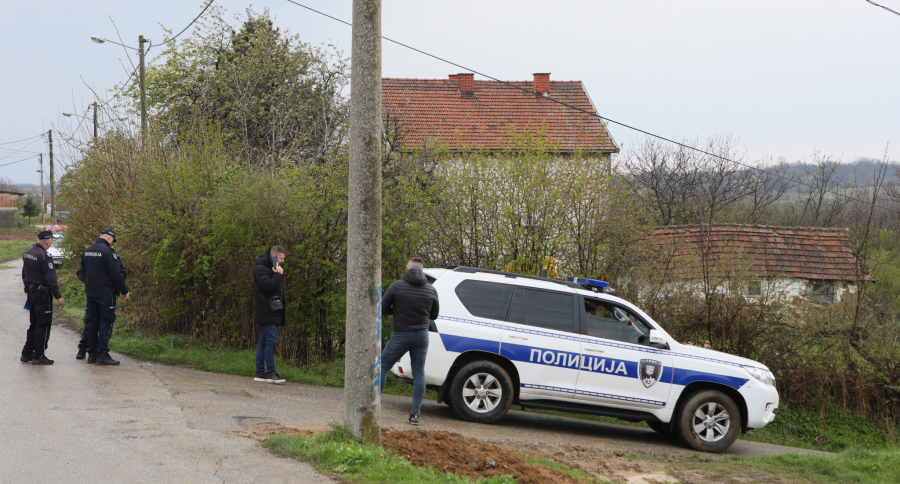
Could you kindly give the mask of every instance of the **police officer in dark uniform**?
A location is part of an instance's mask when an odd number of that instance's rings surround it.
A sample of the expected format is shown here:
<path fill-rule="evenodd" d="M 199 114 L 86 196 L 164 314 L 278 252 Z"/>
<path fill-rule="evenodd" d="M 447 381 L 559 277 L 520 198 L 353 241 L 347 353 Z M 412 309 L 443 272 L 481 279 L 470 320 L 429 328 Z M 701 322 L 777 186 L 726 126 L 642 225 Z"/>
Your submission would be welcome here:
<path fill-rule="evenodd" d="M 77 358 L 82 359 L 86 350 L 88 357 L 88 363 L 95 363 L 99 365 L 117 365 L 121 362 L 112 359 L 109 354 L 109 341 L 116 316 L 115 312 L 116 298 L 123 293 L 126 300 L 130 297 L 129 290 L 125 282 L 126 276 L 123 266 L 111 244 L 117 239 L 114 232 L 110 227 L 102 230 L 96 242 L 84 251 L 81 261 L 81 265 L 77 272 L 77 277 L 84 283 L 87 300 L 84 331 Z"/>
<path fill-rule="evenodd" d="M 53 235 L 51 231 L 45 230 L 38 233 L 38 241 L 23 254 L 23 261 L 22 278 L 27 296 L 27 301 L 30 311 L 30 325 L 27 331 L 26 342 L 22 350 L 20 361 L 25 362 L 30 362 L 35 365 L 51 365 L 55 362 L 47 358 L 45 352 L 48 344 L 52 321 L 53 308 L 51 296 L 57 299 L 60 306 L 65 304 L 57 282 L 56 267 L 52 258 L 47 251 L 53 243 Z"/>

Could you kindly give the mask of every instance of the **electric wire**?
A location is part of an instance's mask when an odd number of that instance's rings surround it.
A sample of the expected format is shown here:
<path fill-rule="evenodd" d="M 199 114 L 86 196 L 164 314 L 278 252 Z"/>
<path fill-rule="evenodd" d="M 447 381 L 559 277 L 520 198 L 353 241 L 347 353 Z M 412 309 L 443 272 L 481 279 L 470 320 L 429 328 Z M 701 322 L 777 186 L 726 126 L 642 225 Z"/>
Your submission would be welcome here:
<path fill-rule="evenodd" d="M 170 39 L 166 41 L 162 42 L 162 44 L 167 44 L 173 41 L 182 34 L 195 23 L 212 4 L 216 0 L 210 0 L 197 17 L 196 17 L 180 32 Z"/>
<path fill-rule="evenodd" d="M 558 104 L 600 119 L 646 135 L 691 150 L 762 173 L 805 186 L 812 188 L 817 188 L 792 177 L 781 175 L 755 166 L 740 162 L 682 143 L 612 119 L 573 105 L 564 102 L 554 98 L 541 96 L 540 99 Z M 479 75 L 531 95 L 537 95 L 534 91 L 521 87 L 435 55 L 395 40 L 384 36 L 380 38 L 397 45 L 448 64 Z M 841 197 L 847 200 L 853 201 L 900 213 L 900 210 L 887 207 L 829 190 L 821 190 L 822 192 Z M 285 0 L 288 2 L 323 16 L 352 27 L 351 23 L 299 3 L 293 0 Z"/>
<path fill-rule="evenodd" d="M 0 148 L 0 150 L 5 151 L 9 151 L 27 153 L 31 153 L 38 154 L 43 152 L 37 152 L 25 150 L 14 150 L 11 148 Z"/>
<path fill-rule="evenodd" d="M 32 156 L 15 161 L 0 165 L 0 167 L 3 167 L 11 165 L 25 161 L 36 158 L 39 156 L 35 155 L 33 156 Z"/>
<path fill-rule="evenodd" d="M 39 140 L 35 139 L 29 143 L 18 150 L 15 151 L 3 157 L 0 157 L 0 161 L 1 160 L 8 158 L 21 151 L 25 148 L 33 144 Z"/>
<path fill-rule="evenodd" d="M 1 145 L 13 144 L 33 139 L 37 137 L 43 136 L 43 133 L 42 133 L 35 136 L 16 141 L 7 142 L 1 143 L 0 144 Z"/>
<path fill-rule="evenodd" d="M 893 10 L 892 9 L 874 2 L 871 0 L 865 0 L 869 3 L 875 6 L 882 8 L 891 12 L 895 14 L 900 15 L 900 12 Z"/>

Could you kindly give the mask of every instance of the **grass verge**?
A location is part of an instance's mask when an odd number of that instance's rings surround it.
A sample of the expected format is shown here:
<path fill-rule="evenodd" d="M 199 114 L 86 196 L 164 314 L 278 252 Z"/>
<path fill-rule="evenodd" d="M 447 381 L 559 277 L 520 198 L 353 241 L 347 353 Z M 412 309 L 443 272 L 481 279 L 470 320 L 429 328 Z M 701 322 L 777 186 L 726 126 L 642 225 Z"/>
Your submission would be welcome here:
<path fill-rule="evenodd" d="M 10 240 L 0 240 L 0 263 L 5 262 L 19 258 L 21 258 L 23 253 L 35 243 L 31 242 Z"/>
<path fill-rule="evenodd" d="M 443 474 L 431 467 L 417 467 L 380 446 L 362 443 L 352 438 L 346 430 L 339 426 L 333 425 L 332 431 L 307 437 L 280 435 L 274 435 L 268 438 L 263 445 L 277 453 L 310 463 L 320 472 L 341 477 L 355 483 L 372 484 L 378 483 L 443 484 L 467 484 L 471 482 L 468 478 L 460 477 L 453 474 Z M 515 484 L 515 479 L 508 475 L 477 481 L 486 484 Z"/>
<path fill-rule="evenodd" d="M 791 482 L 800 482 L 804 481 L 828 484 L 858 483 L 862 484 L 891 483 L 900 483 L 900 448 L 873 450 L 850 450 L 835 456 L 784 454 L 753 457 L 718 457 L 707 455 L 695 455 L 690 459 L 668 464 L 677 470 L 698 472 L 706 476 L 715 476 L 718 480 L 743 482 L 755 475 L 754 471 L 765 471 Z"/>

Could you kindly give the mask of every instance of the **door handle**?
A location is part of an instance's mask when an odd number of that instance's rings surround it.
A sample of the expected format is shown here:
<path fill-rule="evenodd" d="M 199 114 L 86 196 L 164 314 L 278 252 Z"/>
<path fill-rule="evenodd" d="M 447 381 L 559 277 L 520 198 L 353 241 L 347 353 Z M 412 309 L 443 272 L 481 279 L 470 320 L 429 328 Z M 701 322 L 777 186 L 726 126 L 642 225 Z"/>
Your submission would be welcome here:
<path fill-rule="evenodd" d="M 593 347 L 588 347 L 584 349 L 589 352 L 602 353 L 606 352 L 605 351 L 605 350 Z"/>
<path fill-rule="evenodd" d="M 515 339 L 527 340 L 530 338 L 524 337 L 511 335 L 507 335 L 510 337 L 508 338 Z"/>

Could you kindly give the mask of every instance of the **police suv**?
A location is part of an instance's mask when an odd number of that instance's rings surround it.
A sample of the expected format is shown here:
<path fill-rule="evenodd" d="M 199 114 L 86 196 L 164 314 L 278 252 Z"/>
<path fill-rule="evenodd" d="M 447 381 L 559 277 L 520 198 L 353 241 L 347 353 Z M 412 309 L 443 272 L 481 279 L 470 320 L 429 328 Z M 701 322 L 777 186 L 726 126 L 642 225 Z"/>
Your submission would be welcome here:
<path fill-rule="evenodd" d="M 674 341 L 657 322 L 631 303 L 619 298 L 603 281 L 570 278 L 566 281 L 458 266 L 424 270 L 440 296 L 440 316 L 431 327 L 431 338 L 424 371 L 428 387 L 438 391 L 438 403 L 448 403 L 461 419 L 486 423 L 496 422 L 506 414 L 513 403 L 523 407 L 616 417 L 628 421 L 646 421 L 657 433 L 676 433 L 690 446 L 700 451 L 720 452 L 728 448 L 742 431 L 763 427 L 774 419 L 779 400 L 774 375 L 762 363 Z M 401 381 L 412 383 L 410 361 L 408 354 L 391 369 Z"/>

